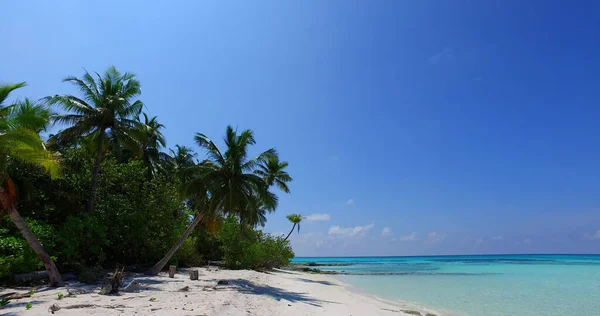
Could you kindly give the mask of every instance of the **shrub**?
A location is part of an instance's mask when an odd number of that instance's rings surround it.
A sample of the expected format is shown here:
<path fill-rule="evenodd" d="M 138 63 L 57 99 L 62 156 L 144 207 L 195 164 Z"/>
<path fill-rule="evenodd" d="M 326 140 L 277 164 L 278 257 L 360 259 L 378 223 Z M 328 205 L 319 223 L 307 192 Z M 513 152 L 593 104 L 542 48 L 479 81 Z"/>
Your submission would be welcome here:
<path fill-rule="evenodd" d="M 195 267 L 204 265 L 206 261 L 204 259 L 196 247 L 198 237 L 189 237 L 181 246 L 175 255 L 174 255 L 172 260 L 174 264 L 178 266 Z"/>
<path fill-rule="evenodd" d="M 222 244 L 221 249 L 223 253 L 223 260 L 226 266 L 235 269 L 272 269 L 289 263 L 294 254 L 289 244 L 289 242 L 280 237 L 274 237 L 268 234 L 264 235 L 261 231 L 256 231 L 240 225 L 235 217 L 228 217 L 221 227 L 217 235 Z"/>
<path fill-rule="evenodd" d="M 20 233 L 8 218 L 4 217 L 2 220 L 2 227 L 7 227 L 0 230 L 0 279 L 6 280 L 13 274 L 26 273 L 39 270 L 44 269 L 43 264 L 33 250 L 22 237 Z M 56 234 L 55 230 L 50 225 L 34 220 L 26 219 L 26 223 L 38 238 L 44 247 L 51 250 L 55 248 L 53 239 Z"/>

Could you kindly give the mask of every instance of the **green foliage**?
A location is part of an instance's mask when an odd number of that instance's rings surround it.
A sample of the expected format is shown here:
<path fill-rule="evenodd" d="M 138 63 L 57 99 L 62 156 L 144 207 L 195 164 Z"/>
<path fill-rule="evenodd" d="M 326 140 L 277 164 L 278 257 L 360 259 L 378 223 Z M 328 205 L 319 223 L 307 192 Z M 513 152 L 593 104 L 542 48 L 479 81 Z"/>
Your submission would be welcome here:
<path fill-rule="evenodd" d="M 64 298 L 64 294 L 62 293 L 58 293 L 57 298 L 57 300 L 62 300 Z"/>
<path fill-rule="evenodd" d="M 289 264 L 290 260 L 295 256 L 288 242 L 280 237 L 274 237 L 268 234 L 264 235 L 259 231 L 255 231 L 243 225 L 241 227 L 235 217 L 229 216 L 225 221 L 217 234 L 217 238 L 222 242 L 223 260 L 228 267 L 235 269 L 269 269 Z"/>
<path fill-rule="evenodd" d="M 42 263 L 34 252 L 7 217 L 4 217 L 0 222 L 1 227 L 7 227 L 0 229 L 0 279 L 6 279 L 13 274 L 27 273 L 33 271 L 45 268 Z M 49 249 L 54 249 L 53 238 L 56 234 L 54 230 L 50 225 L 34 220 L 27 220 L 26 222 L 43 245 Z"/>
<path fill-rule="evenodd" d="M 56 263 L 61 270 L 78 272 L 97 265 L 131 264 L 150 263 L 160 258 L 177 239 L 186 226 L 188 218 L 185 207 L 177 192 L 178 182 L 174 177 L 159 175 L 149 180 L 146 166 L 139 160 L 132 160 L 121 164 L 110 154 L 102 164 L 102 172 L 99 178 L 95 213 L 84 212 L 90 177 L 89 167 L 93 162 L 92 156 L 83 149 L 68 149 L 62 154 L 63 178 L 52 181 L 41 169 L 18 164 L 12 170 L 17 182 L 31 184 L 22 186 L 20 209 L 28 224 L 43 245 L 56 259 Z M 5 279 L 12 274 L 29 272 L 43 269 L 43 265 L 9 220 L 5 218 L 0 225 L 0 279 Z M 195 264 L 202 262 L 201 255 L 193 253 L 194 248 L 192 244 L 187 250 L 184 260 Z"/>
<path fill-rule="evenodd" d="M 25 305 L 26 310 L 28 310 L 32 308 L 32 304 L 29 303 Z"/>
<path fill-rule="evenodd" d="M 177 265 L 194 266 L 204 264 L 208 260 L 224 260 L 228 266 L 235 268 L 267 269 L 289 263 L 293 253 L 286 240 L 257 232 L 253 227 L 266 225 L 266 213 L 273 212 L 277 206 L 277 196 L 268 190 L 274 185 L 289 194 L 287 183 L 293 180 L 286 171 L 289 163 L 280 161 L 274 148 L 267 150 L 253 158 L 249 157 L 250 147 L 256 144 L 252 131 L 247 129 L 239 133 L 228 125 L 224 139 L 226 147 L 223 153 L 207 136 L 197 133 L 194 141 L 207 152 L 208 159 L 198 161 L 192 149 L 181 146 L 165 154 L 164 127 L 156 117 L 149 117 L 141 112 L 145 105 L 137 99 L 141 91 L 139 83 L 132 74 L 119 72 L 112 66 L 101 75 L 86 73 L 80 78 L 68 77 L 64 80 L 80 88 L 79 97 L 71 95 L 45 97 L 46 104 L 37 104 L 26 99 L 22 102 L 6 105 L 8 94 L 26 84 L 0 85 L 0 184 L 2 188 L 0 212 L 17 210 L 33 234 L 17 230 L 8 217 L 0 217 L 0 281 L 7 281 L 14 274 L 43 270 L 44 265 L 23 237 L 22 233 L 39 240 L 44 249 L 37 248 L 40 253 L 48 252 L 60 271 L 77 273 L 81 281 L 93 283 L 102 275 L 102 267 L 121 265 L 147 265 L 160 259 L 180 237 L 190 223 L 190 215 L 201 213 L 203 217 L 199 225 L 183 243 L 172 259 Z M 67 126 L 44 144 L 39 135 L 51 120 Z M 61 107 L 63 113 L 55 113 L 48 105 Z"/>
<path fill-rule="evenodd" d="M 196 247 L 198 243 L 198 237 L 191 237 L 187 238 L 173 258 L 173 263 L 178 266 L 184 266 L 191 267 L 204 265 L 206 262 Z"/>
<path fill-rule="evenodd" d="M 10 299 L 6 298 L 2 298 L 1 300 L 0 298 L 0 307 L 3 307 L 9 304 L 10 303 Z"/>

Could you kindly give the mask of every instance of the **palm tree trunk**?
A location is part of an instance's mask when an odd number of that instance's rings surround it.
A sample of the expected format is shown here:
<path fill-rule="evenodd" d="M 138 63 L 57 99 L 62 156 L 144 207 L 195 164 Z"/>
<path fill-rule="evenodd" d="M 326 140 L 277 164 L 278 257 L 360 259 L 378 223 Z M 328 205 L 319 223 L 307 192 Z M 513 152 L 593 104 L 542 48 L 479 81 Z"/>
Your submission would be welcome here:
<path fill-rule="evenodd" d="M 92 172 L 91 189 L 90 198 L 88 199 L 87 212 L 93 212 L 94 208 L 95 197 L 97 188 L 97 179 L 99 174 L 103 151 L 102 145 L 103 143 L 104 131 L 100 131 L 99 139 L 99 143 Z"/>
<path fill-rule="evenodd" d="M 46 268 L 48 272 L 49 277 L 50 285 L 56 287 L 64 286 L 62 279 L 53 261 L 44 249 L 41 244 L 27 225 L 14 206 L 7 211 L 8 215 L 11 220 L 19 230 L 28 243 L 42 261 Z"/>
<path fill-rule="evenodd" d="M 145 273 L 148 275 L 157 275 L 164 267 L 185 241 L 194 229 L 200 222 L 203 217 L 203 214 L 199 213 L 194 220 L 188 227 L 184 233 L 162 259 L 150 269 Z"/>
<path fill-rule="evenodd" d="M 291 230 L 284 240 L 285 241 L 289 238 L 297 224 L 295 222 Z"/>

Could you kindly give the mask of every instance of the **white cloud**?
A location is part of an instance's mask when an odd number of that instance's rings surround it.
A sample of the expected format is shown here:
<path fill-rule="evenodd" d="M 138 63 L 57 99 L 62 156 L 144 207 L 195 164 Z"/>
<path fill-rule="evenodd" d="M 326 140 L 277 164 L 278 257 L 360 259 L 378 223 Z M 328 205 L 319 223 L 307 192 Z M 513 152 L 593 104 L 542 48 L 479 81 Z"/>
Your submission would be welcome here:
<path fill-rule="evenodd" d="M 416 232 L 413 232 L 408 235 L 404 236 L 403 236 L 399 239 L 402 241 L 418 241 Z"/>
<path fill-rule="evenodd" d="M 483 238 L 477 238 L 475 241 L 475 245 L 477 246 L 481 245 L 484 241 Z"/>
<path fill-rule="evenodd" d="M 345 227 L 335 226 L 330 227 L 328 233 L 330 236 L 334 236 L 334 235 L 350 237 L 353 236 L 362 236 L 364 235 L 371 229 L 375 226 L 374 224 L 370 224 L 365 226 Z"/>
<path fill-rule="evenodd" d="M 503 236 L 495 236 L 491 238 L 493 241 L 498 241 L 503 239 Z"/>
<path fill-rule="evenodd" d="M 431 232 L 428 234 L 428 238 L 429 242 L 434 243 L 440 242 L 441 241 L 446 238 L 446 234 L 442 234 L 435 232 Z"/>
<path fill-rule="evenodd" d="M 393 234 L 391 228 L 387 227 L 384 227 L 382 230 L 381 235 L 384 236 L 391 236 Z"/>
<path fill-rule="evenodd" d="M 355 203 L 354 198 L 353 200 L 352 198 L 348 200 L 344 203 L 347 205 L 354 205 Z"/>
<path fill-rule="evenodd" d="M 586 233 L 585 238 L 590 239 L 600 239 L 600 230 L 597 231 L 593 234 L 589 235 L 591 234 L 587 234 Z"/>
<path fill-rule="evenodd" d="M 325 213 L 314 213 L 316 214 L 312 214 L 304 218 L 308 221 L 326 221 L 330 220 L 330 215 Z"/>
<path fill-rule="evenodd" d="M 435 65 L 443 61 L 449 61 L 454 60 L 454 50 L 450 47 L 444 47 L 443 49 L 428 59 L 429 64 Z"/>

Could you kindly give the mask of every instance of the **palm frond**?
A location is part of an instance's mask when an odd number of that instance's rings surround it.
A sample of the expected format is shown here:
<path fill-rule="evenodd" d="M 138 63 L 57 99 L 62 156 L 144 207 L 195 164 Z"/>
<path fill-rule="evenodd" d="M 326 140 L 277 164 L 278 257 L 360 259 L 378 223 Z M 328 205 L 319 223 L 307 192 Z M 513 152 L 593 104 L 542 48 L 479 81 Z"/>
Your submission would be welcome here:
<path fill-rule="evenodd" d="M 2 105 L 7 98 L 10 93 L 15 90 L 23 87 L 27 85 L 24 81 L 16 84 L 1 84 L 0 87 L 0 106 L 2 106 Z"/>
<path fill-rule="evenodd" d="M 89 80 L 91 77 L 87 71 L 84 75 L 84 79 L 80 79 L 73 76 L 69 76 L 63 79 L 63 82 L 68 82 L 73 84 L 78 87 L 83 94 L 85 99 L 94 104 L 100 104 L 100 97 L 96 88 L 95 88 L 89 84 Z"/>
<path fill-rule="evenodd" d="M 221 164 L 225 164 L 225 159 L 216 145 L 206 135 L 197 132 L 194 138 L 195 141 L 199 147 L 207 149 L 208 153 L 207 152 L 208 156 L 216 161 Z"/>

